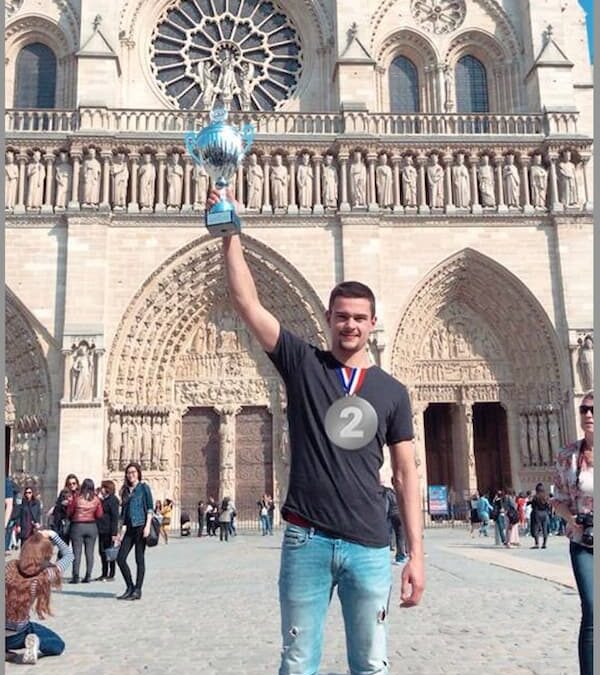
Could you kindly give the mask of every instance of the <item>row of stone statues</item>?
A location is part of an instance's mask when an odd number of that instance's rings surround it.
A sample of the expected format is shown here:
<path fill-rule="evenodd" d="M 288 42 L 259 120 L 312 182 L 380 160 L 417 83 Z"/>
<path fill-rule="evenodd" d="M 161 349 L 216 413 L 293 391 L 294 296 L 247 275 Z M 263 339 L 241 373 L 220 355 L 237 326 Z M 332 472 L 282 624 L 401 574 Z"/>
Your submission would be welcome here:
<path fill-rule="evenodd" d="M 390 159 L 385 151 L 377 155 L 356 151 L 347 160 L 328 153 L 323 157 L 304 152 L 299 157 L 277 153 L 270 157 L 251 153 L 231 185 L 240 203 L 248 212 L 304 213 L 343 210 L 403 210 L 469 209 L 477 207 L 492 209 L 545 209 L 559 203 L 564 207 L 578 207 L 582 204 L 577 169 L 569 151 L 565 150 L 558 161 L 544 160 L 539 153 L 517 159 L 514 154 L 469 156 L 467 165 L 463 152 L 454 156 L 431 153 L 428 157 L 407 155 Z M 101 208 L 145 212 L 203 209 L 210 181 L 205 169 L 175 151 L 157 160 L 153 153 L 147 152 L 133 160 L 122 150 L 98 160 L 96 148 L 91 147 L 81 163 L 63 150 L 55 157 L 35 149 L 27 160 L 20 154 L 20 166 L 12 149 L 6 152 L 5 179 L 5 209 L 10 212 L 59 212 L 69 209 Z"/>
<path fill-rule="evenodd" d="M 521 461 L 523 466 L 553 466 L 561 445 L 560 433 L 559 414 L 557 410 L 549 409 L 532 411 L 520 414 L 520 441 Z"/>
<path fill-rule="evenodd" d="M 109 416 L 108 439 L 108 467 L 111 471 L 124 468 L 131 461 L 139 462 L 143 469 L 158 469 L 163 470 L 168 467 L 168 455 L 170 448 L 170 432 L 168 416 L 164 414 L 158 414 L 150 412 L 124 413 L 113 411 Z"/>
<path fill-rule="evenodd" d="M 47 449 L 47 434 L 45 429 L 41 427 L 31 431 L 17 431 L 15 437 L 11 454 L 11 470 L 13 474 L 42 474 L 46 471 Z"/>

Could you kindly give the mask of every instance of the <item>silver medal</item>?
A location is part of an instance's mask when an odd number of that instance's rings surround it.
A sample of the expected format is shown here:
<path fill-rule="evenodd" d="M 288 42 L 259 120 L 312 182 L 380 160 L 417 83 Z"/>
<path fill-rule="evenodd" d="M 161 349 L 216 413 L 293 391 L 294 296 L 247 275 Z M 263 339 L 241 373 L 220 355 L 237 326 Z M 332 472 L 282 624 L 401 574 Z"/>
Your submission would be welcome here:
<path fill-rule="evenodd" d="M 371 404 L 363 398 L 356 396 L 347 396 L 336 401 L 329 407 L 325 419 L 325 430 L 330 441 L 341 448 L 348 450 L 358 450 L 369 444 L 376 435 L 378 424 L 377 413 Z"/>

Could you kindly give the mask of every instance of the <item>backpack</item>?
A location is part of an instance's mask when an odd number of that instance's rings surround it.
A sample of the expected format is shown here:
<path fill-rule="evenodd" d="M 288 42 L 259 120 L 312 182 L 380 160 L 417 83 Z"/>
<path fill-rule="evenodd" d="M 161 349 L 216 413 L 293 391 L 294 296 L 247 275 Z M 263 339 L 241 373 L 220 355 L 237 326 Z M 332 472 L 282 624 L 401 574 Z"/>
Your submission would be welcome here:
<path fill-rule="evenodd" d="M 519 521 L 519 516 L 517 510 L 512 503 L 508 503 L 506 507 L 506 513 L 508 520 L 511 525 L 516 525 Z"/>

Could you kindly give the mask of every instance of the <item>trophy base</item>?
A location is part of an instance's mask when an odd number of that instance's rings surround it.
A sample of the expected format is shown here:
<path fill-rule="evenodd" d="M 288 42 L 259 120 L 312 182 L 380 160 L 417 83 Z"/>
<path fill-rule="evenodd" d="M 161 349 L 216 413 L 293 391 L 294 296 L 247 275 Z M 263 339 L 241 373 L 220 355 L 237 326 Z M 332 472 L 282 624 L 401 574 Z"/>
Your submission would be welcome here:
<path fill-rule="evenodd" d="M 229 211 L 211 212 L 205 213 L 205 224 L 207 229 L 211 236 L 216 237 L 222 237 L 240 233 L 241 229 L 241 222 L 235 211 Z"/>

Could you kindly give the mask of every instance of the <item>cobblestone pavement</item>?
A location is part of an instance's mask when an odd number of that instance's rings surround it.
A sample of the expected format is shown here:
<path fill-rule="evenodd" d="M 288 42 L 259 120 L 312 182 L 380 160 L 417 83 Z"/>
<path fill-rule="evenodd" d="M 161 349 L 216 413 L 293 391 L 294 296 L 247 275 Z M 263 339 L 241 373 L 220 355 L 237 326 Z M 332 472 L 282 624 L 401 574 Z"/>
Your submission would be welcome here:
<path fill-rule="evenodd" d="M 115 673 L 158 675 L 177 673 L 208 675 L 271 675 L 277 672 L 279 649 L 279 623 L 277 588 L 280 534 L 269 537 L 243 533 L 228 543 L 206 538 L 171 539 L 169 545 L 147 550 L 147 574 L 141 602 L 116 602 L 114 596 L 123 590 L 122 582 L 66 585 L 53 599 L 54 616 L 46 622 L 64 637 L 67 647 L 63 656 L 43 659 L 35 666 L 7 664 L 7 674 L 42 672 L 49 675 L 111 675 Z M 394 587 L 389 617 L 391 674 L 420 673 L 427 675 L 559 675 L 577 673 L 576 640 L 579 618 L 579 600 L 572 581 L 566 539 L 552 536 L 547 550 L 529 550 L 530 540 L 524 540 L 521 549 L 494 548 L 492 539 L 472 539 L 463 528 L 426 530 L 427 589 L 420 606 L 409 610 L 398 608 L 400 567 L 394 567 Z M 344 638 L 339 603 L 335 595 L 326 624 L 325 645 L 320 674 L 342 675 L 347 672 Z"/>

